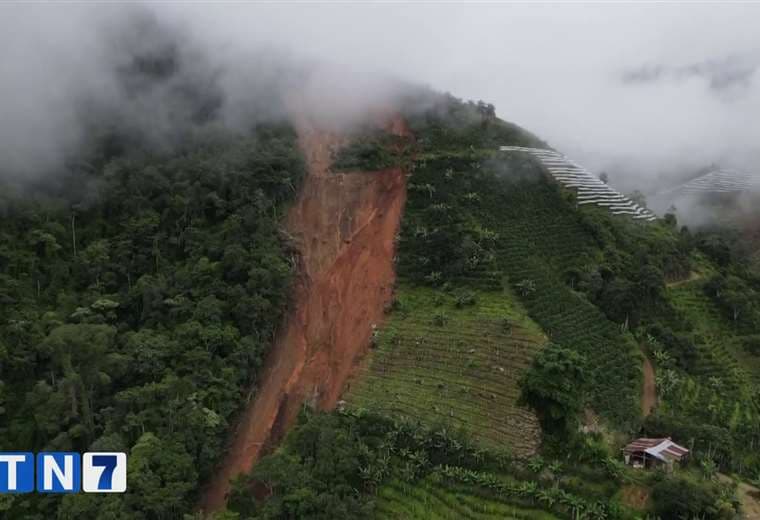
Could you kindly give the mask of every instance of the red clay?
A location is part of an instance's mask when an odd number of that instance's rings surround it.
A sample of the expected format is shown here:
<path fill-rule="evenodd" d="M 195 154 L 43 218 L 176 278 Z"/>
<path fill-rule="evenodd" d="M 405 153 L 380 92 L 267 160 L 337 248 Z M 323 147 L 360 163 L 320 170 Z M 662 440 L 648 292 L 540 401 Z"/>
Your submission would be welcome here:
<path fill-rule="evenodd" d="M 368 348 L 373 324 L 382 321 L 384 307 L 390 300 L 395 277 L 393 262 L 394 242 L 406 197 L 405 174 L 400 168 L 368 173 L 329 173 L 333 151 L 346 141 L 341 136 L 314 128 L 309 122 L 298 125 L 300 145 L 307 159 L 308 175 L 296 202 L 288 214 L 287 225 L 291 233 L 300 241 L 301 259 L 300 275 L 294 291 L 294 307 L 282 327 L 267 361 L 255 399 L 243 412 L 226 458 L 206 490 L 199 508 L 208 513 L 220 510 L 225 506 L 230 487 L 230 479 L 249 471 L 262 454 L 276 445 L 294 422 L 303 404 L 308 403 L 323 411 L 334 408 L 351 373 Z M 403 135 L 408 134 L 402 119 L 397 118 L 388 123 L 387 129 Z"/>

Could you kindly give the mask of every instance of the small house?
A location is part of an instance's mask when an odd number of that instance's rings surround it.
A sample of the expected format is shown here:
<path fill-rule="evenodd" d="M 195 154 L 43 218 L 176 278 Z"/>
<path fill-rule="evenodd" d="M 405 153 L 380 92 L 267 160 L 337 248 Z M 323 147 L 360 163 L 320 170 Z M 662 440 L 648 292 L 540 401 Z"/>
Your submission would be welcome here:
<path fill-rule="evenodd" d="M 680 463 L 688 456 L 689 450 L 675 443 L 669 438 L 640 438 L 633 441 L 623 448 L 623 452 L 626 464 L 630 465 L 636 468 L 646 468 L 663 467 L 668 471 L 672 471 L 675 463 Z"/>

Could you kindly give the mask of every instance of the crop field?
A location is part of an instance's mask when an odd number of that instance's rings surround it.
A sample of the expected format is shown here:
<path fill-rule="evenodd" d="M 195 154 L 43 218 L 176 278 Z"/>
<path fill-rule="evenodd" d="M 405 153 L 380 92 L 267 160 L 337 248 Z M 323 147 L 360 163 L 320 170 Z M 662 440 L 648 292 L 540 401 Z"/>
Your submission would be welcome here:
<path fill-rule="evenodd" d="M 411 235 L 418 229 L 449 230 L 450 236 L 439 243 L 463 240 L 460 229 L 478 230 L 473 236 L 489 234 L 492 240 L 477 264 L 445 276 L 443 288 L 424 287 L 424 262 L 413 263 L 422 255 L 435 255 L 436 248 L 425 244 L 424 234 L 402 239 L 399 255 L 398 303 L 378 332 L 375 347 L 344 397 L 349 405 L 464 430 L 488 447 L 507 448 L 521 456 L 535 451 L 541 434 L 537 418 L 530 410 L 517 406 L 520 377 L 542 345 L 551 340 L 582 353 L 588 362 L 590 407 L 618 424 L 631 424 L 638 418 L 642 363 L 635 341 L 581 295 L 572 290 L 562 277 L 569 268 L 580 268 L 599 257 L 596 242 L 560 189 L 542 180 L 542 174 L 522 158 L 506 159 L 502 157 L 446 157 L 439 162 L 433 157 L 417 163 L 404 217 L 404 233 Z M 457 306 L 457 294 L 474 292 L 477 301 L 471 306 Z M 528 280 L 533 290 L 522 293 L 519 284 Z"/>
<path fill-rule="evenodd" d="M 488 494 L 474 486 L 449 482 L 438 482 L 429 477 L 413 484 L 410 484 L 396 480 L 390 482 L 379 490 L 376 503 L 376 518 L 381 519 L 420 519 L 457 520 L 462 519 L 483 520 L 498 519 L 553 520 L 558 518 L 550 513 L 520 505 L 511 504 Z"/>
<path fill-rule="evenodd" d="M 728 418 L 729 422 L 735 422 L 739 414 L 749 414 L 747 421 L 757 416 L 756 406 L 752 402 L 749 385 L 760 383 L 760 360 L 744 351 L 732 325 L 703 291 L 703 281 L 698 280 L 667 289 L 669 298 L 673 305 L 685 315 L 695 326 L 696 330 L 703 342 L 698 345 L 695 373 L 701 385 L 688 385 L 680 397 L 682 404 L 691 403 L 695 406 L 702 406 L 701 402 L 706 391 L 702 386 L 719 385 L 719 393 L 723 396 L 719 399 L 714 398 L 710 408 Z"/>
<path fill-rule="evenodd" d="M 540 329 L 528 319 L 524 310 L 508 292 L 476 292 L 474 302 L 458 307 L 456 295 L 429 288 L 403 286 L 397 293 L 397 307 L 377 335 L 376 347 L 346 396 L 348 404 L 395 416 L 421 420 L 429 424 L 445 424 L 456 429 L 462 429 L 485 446 L 500 449 L 507 448 L 517 455 L 527 455 L 536 451 L 540 438 L 540 426 L 532 410 L 516 405 L 520 394 L 519 379 L 545 341 Z"/>
<path fill-rule="evenodd" d="M 705 375 L 716 375 L 730 379 L 748 377 L 756 383 L 760 383 L 760 358 L 749 354 L 741 346 L 736 333 L 735 327 L 725 317 L 721 315 L 720 311 L 704 292 L 702 282 L 698 280 L 684 284 L 668 289 L 671 302 L 688 317 L 707 341 L 710 352 L 705 355 L 705 366 L 700 368 Z"/>
<path fill-rule="evenodd" d="M 632 337 L 606 318 L 601 311 L 582 296 L 571 289 L 562 277 L 569 268 L 580 268 L 597 253 L 591 235 L 577 221 L 577 216 L 563 201 L 560 194 L 544 183 L 523 183 L 518 186 L 508 187 L 495 193 L 491 206 L 495 219 L 493 223 L 500 235 L 497 258 L 499 264 L 513 285 L 526 281 L 530 281 L 531 289 L 520 296 L 531 317 L 540 325 L 552 341 L 575 349 L 586 357 L 592 377 L 591 406 L 596 410 L 620 422 L 632 421 L 636 416 L 638 407 L 636 396 L 640 395 L 641 375 L 641 360 Z"/>

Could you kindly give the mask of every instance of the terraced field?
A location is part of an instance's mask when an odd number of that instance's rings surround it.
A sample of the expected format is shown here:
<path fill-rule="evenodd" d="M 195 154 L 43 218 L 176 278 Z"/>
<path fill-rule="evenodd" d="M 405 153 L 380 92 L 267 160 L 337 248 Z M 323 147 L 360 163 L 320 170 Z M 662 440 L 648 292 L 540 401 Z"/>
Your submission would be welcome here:
<path fill-rule="evenodd" d="M 501 146 L 499 151 L 513 153 L 525 153 L 529 154 L 542 163 L 555 180 L 567 188 L 577 191 L 578 206 L 590 204 L 609 209 L 612 215 L 627 215 L 636 220 L 654 221 L 656 217 L 646 208 L 642 207 L 619 192 L 610 187 L 604 182 L 586 169 L 560 153 L 549 149 L 520 147 L 516 146 Z"/>
<path fill-rule="evenodd" d="M 733 333 L 719 314 L 718 310 L 703 291 L 701 282 L 683 284 L 669 289 L 670 300 L 676 308 L 682 311 L 698 329 L 702 337 L 707 341 L 699 346 L 699 353 L 695 375 L 704 377 L 715 376 L 734 383 L 738 383 L 740 368 L 736 359 L 727 345 L 732 340 Z"/>
<path fill-rule="evenodd" d="M 540 440 L 540 427 L 534 412 L 516 404 L 520 394 L 519 379 L 545 341 L 540 329 L 528 319 L 524 310 L 509 292 L 477 292 L 475 304 L 458 308 L 455 296 L 438 290 L 406 286 L 397 291 L 399 305 L 376 336 L 377 346 L 346 395 L 349 406 L 362 407 L 399 417 L 419 419 L 428 424 L 446 424 L 454 428 L 461 428 L 485 446 L 498 449 L 508 448 L 517 455 L 527 455 L 536 451 Z"/>
<path fill-rule="evenodd" d="M 744 351 L 731 323 L 722 316 L 719 310 L 703 291 L 703 281 L 697 280 L 668 288 L 669 297 L 674 306 L 688 317 L 702 341 L 697 344 L 696 364 L 693 374 L 696 378 L 682 386 L 672 404 L 689 413 L 709 413 L 712 419 L 725 424 L 733 429 L 742 423 L 752 424 L 757 421 L 758 413 L 757 406 L 753 401 L 751 385 L 759 382 L 760 364 L 758 360 Z M 710 404 L 705 408 L 706 399 Z"/>
<path fill-rule="evenodd" d="M 760 360 L 746 352 L 742 347 L 732 324 L 722 316 L 719 310 L 703 291 L 703 282 L 699 280 L 669 288 L 669 297 L 674 306 L 684 313 L 697 328 L 700 335 L 705 341 L 700 347 L 698 360 L 697 375 L 707 377 L 716 376 L 735 387 L 739 387 L 747 381 L 752 381 L 756 384 L 760 384 Z"/>
<path fill-rule="evenodd" d="M 661 195 L 679 196 L 682 195 L 712 193 L 734 193 L 755 190 L 760 186 L 760 177 L 753 174 L 727 169 L 716 169 L 676 187 L 663 191 Z"/>
<path fill-rule="evenodd" d="M 546 512 L 504 502 L 474 487 L 460 484 L 435 482 L 431 477 L 413 484 L 408 484 L 395 480 L 382 487 L 378 493 L 376 507 L 376 518 L 381 519 L 419 519 L 452 520 L 469 519 L 474 520 L 507 519 L 542 520 L 556 520 L 556 516 Z"/>
<path fill-rule="evenodd" d="M 590 407 L 620 425 L 635 423 L 640 413 L 638 398 L 642 381 L 642 362 L 635 341 L 581 295 L 570 288 L 563 277 L 569 268 L 579 269 L 599 258 L 598 245 L 562 192 L 546 179 L 539 166 L 521 154 L 504 154 L 483 160 L 462 159 L 457 162 L 448 157 L 439 165 L 433 158 L 417 166 L 413 181 L 404 218 L 407 237 L 399 252 L 400 308 L 392 311 L 378 335 L 376 348 L 344 397 L 349 405 L 464 429 L 488 447 L 509 448 L 519 455 L 532 453 L 537 447 L 539 426 L 534 413 L 517 405 L 520 376 L 547 339 L 581 352 L 588 361 Z M 427 239 L 417 229 L 433 230 L 447 219 L 492 233 L 491 251 L 475 265 L 445 278 L 451 292 L 422 287 L 411 261 Z M 477 305 L 457 309 L 454 294 L 464 290 L 477 292 Z M 533 290 L 522 292 L 520 283 L 529 282 Z"/>
<path fill-rule="evenodd" d="M 490 223 L 499 233 L 497 261 L 513 285 L 529 280 L 532 289 L 522 294 L 522 301 L 532 319 L 541 326 L 551 341 L 573 348 L 584 355 L 589 363 L 592 408 L 621 423 L 633 421 L 638 415 L 642 362 L 634 341 L 629 333 L 624 333 L 597 308 L 582 296 L 571 289 L 562 277 L 569 268 L 580 268 L 598 253 L 592 238 L 578 221 L 577 213 L 562 200 L 559 194 L 546 183 L 525 183 L 514 189 L 493 190 L 492 200 L 488 201 L 492 208 Z"/>

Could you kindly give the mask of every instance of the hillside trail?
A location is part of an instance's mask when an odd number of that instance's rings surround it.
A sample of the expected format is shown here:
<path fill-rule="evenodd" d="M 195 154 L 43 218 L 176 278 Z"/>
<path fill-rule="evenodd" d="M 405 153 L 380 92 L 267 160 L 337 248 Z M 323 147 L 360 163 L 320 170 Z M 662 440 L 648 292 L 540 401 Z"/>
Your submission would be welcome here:
<path fill-rule="evenodd" d="M 645 418 L 651 413 L 655 406 L 657 401 L 656 394 L 656 381 L 654 368 L 648 356 L 644 352 L 643 373 L 644 379 L 643 384 L 641 401 L 642 413 Z"/>
<path fill-rule="evenodd" d="M 745 482 L 738 481 L 737 484 L 737 495 L 742 505 L 742 518 L 746 520 L 760 520 L 760 489 Z M 718 478 L 721 482 L 728 483 L 736 482 L 730 476 L 718 472 Z"/>
<path fill-rule="evenodd" d="M 343 135 L 315 127 L 308 119 L 296 122 L 300 146 L 307 162 L 307 176 L 295 203 L 288 213 L 285 226 L 296 239 L 300 254 L 299 274 L 292 295 L 292 305 L 267 358 L 254 399 L 242 413 L 224 461 L 205 489 L 199 509 L 207 514 L 225 507 L 230 488 L 230 479 L 249 471 L 257 460 L 275 447 L 295 421 L 302 406 L 306 404 L 323 411 L 334 408 L 350 375 L 369 347 L 373 325 L 380 323 L 391 297 L 395 278 L 394 266 L 395 242 L 406 197 L 405 172 L 400 168 L 371 172 L 333 173 L 330 169 L 334 152 L 347 142 Z M 399 116 L 385 119 L 383 125 L 388 132 L 410 137 L 405 122 Z"/>
<path fill-rule="evenodd" d="M 700 273 L 692 270 L 687 278 L 666 283 L 666 287 L 670 289 L 670 288 L 674 288 L 702 279 L 703 275 Z"/>
<path fill-rule="evenodd" d="M 737 490 L 737 494 L 742 504 L 743 518 L 747 520 L 760 520 L 760 489 L 744 482 L 739 482 Z"/>

